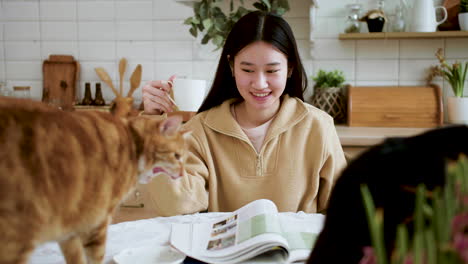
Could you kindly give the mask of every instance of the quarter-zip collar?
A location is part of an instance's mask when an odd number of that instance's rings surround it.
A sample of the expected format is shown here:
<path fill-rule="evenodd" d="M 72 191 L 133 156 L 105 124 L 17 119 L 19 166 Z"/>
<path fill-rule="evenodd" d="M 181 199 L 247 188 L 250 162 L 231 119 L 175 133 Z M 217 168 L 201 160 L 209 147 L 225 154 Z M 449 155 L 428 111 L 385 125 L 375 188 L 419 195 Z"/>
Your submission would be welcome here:
<path fill-rule="evenodd" d="M 293 97 L 291 101 L 289 95 L 283 95 L 279 111 L 272 122 L 265 138 L 265 142 L 275 137 L 295 125 L 303 119 L 307 113 L 308 110 L 301 100 Z M 229 99 L 219 106 L 208 110 L 203 122 L 210 128 L 218 132 L 235 137 L 247 142 L 251 142 L 250 141 L 242 130 L 241 128 L 232 115 L 230 109 L 230 105 L 239 99 Z"/>

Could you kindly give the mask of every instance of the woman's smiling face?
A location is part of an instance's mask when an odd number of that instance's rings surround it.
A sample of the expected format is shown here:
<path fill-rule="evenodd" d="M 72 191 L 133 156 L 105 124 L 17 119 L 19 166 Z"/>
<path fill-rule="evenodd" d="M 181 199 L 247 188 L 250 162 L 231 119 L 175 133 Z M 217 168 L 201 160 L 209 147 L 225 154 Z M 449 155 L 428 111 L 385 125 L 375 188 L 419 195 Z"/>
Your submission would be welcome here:
<path fill-rule="evenodd" d="M 244 47 L 234 58 L 233 70 L 237 88 L 245 101 L 247 107 L 259 110 L 264 110 L 273 107 L 279 107 L 279 99 L 285 88 L 288 76 L 288 61 L 286 55 L 270 44 L 262 41 L 258 41 Z"/>

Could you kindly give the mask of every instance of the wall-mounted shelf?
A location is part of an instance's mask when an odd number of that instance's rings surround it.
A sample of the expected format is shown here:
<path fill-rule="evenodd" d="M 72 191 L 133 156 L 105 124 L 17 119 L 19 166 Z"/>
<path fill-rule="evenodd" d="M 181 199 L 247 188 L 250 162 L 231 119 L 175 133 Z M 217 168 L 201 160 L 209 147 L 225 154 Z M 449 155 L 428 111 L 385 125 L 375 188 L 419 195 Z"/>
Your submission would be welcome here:
<path fill-rule="evenodd" d="M 366 33 L 347 33 L 339 34 L 339 40 L 348 40 L 371 39 L 419 39 L 442 38 L 463 38 L 468 37 L 468 31 L 439 31 L 435 32 L 388 32 Z"/>

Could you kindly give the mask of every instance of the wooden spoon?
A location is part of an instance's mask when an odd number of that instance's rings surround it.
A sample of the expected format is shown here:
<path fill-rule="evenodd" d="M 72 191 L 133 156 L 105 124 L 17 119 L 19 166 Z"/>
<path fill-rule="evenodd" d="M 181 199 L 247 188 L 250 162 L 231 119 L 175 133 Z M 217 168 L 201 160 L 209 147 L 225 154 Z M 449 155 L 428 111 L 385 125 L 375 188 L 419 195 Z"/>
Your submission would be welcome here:
<path fill-rule="evenodd" d="M 131 76 L 130 79 L 130 89 L 127 95 L 127 97 L 131 97 L 133 93 L 139 86 L 141 81 L 142 71 L 142 66 L 139 64 L 138 64 Z"/>
<path fill-rule="evenodd" d="M 118 92 L 114 86 L 110 77 L 107 72 L 103 68 L 99 67 L 98 66 L 95 70 L 97 74 L 100 78 L 103 81 L 110 87 L 116 96 L 116 97 L 120 97 L 119 93 Z"/>
<path fill-rule="evenodd" d="M 124 74 L 126 69 L 127 61 L 125 58 L 121 58 L 119 65 L 119 69 L 120 81 L 120 95 L 123 96 L 123 80 Z"/>

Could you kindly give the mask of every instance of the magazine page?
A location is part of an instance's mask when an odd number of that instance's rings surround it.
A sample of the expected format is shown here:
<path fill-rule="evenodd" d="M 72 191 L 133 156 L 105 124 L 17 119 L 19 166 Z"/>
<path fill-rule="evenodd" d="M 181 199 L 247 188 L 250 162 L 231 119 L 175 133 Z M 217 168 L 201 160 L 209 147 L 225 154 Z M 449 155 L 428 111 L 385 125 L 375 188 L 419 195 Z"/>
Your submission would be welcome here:
<path fill-rule="evenodd" d="M 318 236 L 323 227 L 325 216 L 322 214 L 306 214 L 301 212 L 299 213 L 284 213 L 279 215 L 280 224 L 283 231 L 283 235 L 287 240 L 289 248 L 289 256 L 288 263 L 307 260 Z"/>
<path fill-rule="evenodd" d="M 233 263 L 248 259 L 278 247 L 287 248 L 287 242 L 282 236 L 278 212 L 274 203 L 268 200 L 262 199 L 253 202 L 224 217 L 204 223 L 188 224 L 174 224 L 172 229 L 171 242 L 173 246 L 190 256 L 197 259 L 208 262 L 225 263 Z"/>

